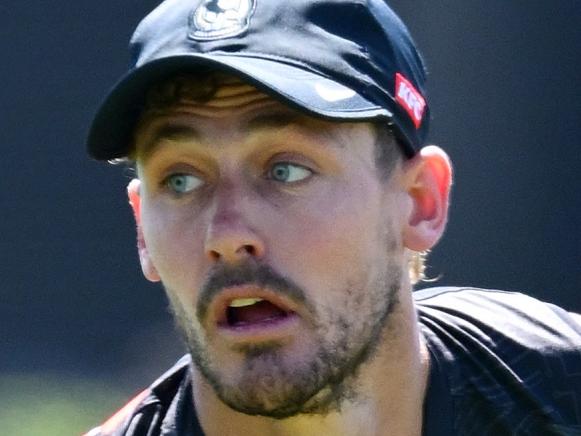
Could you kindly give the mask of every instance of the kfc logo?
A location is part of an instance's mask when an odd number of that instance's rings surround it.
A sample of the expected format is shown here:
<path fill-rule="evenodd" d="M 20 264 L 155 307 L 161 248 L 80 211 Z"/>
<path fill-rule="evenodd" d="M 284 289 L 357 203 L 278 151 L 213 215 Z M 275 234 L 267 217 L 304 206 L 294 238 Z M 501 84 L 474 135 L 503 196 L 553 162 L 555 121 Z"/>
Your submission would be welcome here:
<path fill-rule="evenodd" d="M 396 101 L 405 109 L 412 119 L 416 128 L 420 127 L 423 118 L 426 105 L 425 99 L 405 77 L 399 73 L 396 73 Z"/>

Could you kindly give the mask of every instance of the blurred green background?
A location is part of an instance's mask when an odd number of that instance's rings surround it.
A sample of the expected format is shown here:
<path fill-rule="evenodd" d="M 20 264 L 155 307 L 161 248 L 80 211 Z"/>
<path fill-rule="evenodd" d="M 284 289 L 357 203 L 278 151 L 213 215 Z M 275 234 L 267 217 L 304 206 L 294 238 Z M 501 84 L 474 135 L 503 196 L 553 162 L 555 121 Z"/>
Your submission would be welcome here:
<path fill-rule="evenodd" d="M 42 374 L 34 375 L 13 374 L 0 376 L 0 434 L 8 436 L 55 436 L 80 435 L 102 422 L 104 418 L 110 416 L 129 398 L 113 385 L 107 385 L 100 381 L 91 381 L 84 379 L 67 378 L 60 375 Z"/>

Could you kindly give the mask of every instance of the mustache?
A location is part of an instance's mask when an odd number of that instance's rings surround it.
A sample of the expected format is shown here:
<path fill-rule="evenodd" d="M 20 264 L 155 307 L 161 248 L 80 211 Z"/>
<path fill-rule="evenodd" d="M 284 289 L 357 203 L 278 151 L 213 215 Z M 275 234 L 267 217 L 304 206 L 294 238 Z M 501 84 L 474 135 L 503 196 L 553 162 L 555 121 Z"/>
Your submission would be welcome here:
<path fill-rule="evenodd" d="M 278 273 L 268 265 L 249 263 L 235 265 L 228 265 L 220 264 L 215 266 L 210 272 L 207 279 L 201 288 L 196 311 L 199 320 L 205 320 L 212 302 L 218 294 L 226 288 L 239 286 L 250 285 L 262 288 L 267 288 L 289 299 L 298 304 L 307 305 L 305 293 L 296 283 Z"/>

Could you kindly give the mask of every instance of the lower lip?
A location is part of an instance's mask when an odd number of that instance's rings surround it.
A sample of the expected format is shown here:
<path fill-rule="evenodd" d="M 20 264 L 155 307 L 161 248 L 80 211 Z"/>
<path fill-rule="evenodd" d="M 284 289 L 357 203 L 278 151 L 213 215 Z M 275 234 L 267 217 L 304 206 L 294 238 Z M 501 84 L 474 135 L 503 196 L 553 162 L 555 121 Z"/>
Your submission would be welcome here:
<path fill-rule="evenodd" d="M 268 319 L 258 322 L 232 325 L 226 324 L 218 325 L 218 333 L 230 341 L 239 343 L 242 342 L 263 342 L 281 339 L 292 334 L 298 325 L 299 321 L 299 316 L 293 312 L 285 316 Z"/>

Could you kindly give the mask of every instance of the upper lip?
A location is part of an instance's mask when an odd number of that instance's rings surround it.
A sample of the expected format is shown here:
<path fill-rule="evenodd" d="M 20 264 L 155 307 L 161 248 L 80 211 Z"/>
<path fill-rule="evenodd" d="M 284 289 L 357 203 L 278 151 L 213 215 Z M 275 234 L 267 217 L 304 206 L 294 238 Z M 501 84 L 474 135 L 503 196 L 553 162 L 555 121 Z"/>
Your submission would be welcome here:
<path fill-rule="evenodd" d="M 243 285 L 225 288 L 220 292 L 211 304 L 209 312 L 213 318 L 210 323 L 216 325 L 222 325 L 227 324 L 227 308 L 233 300 L 243 298 L 260 298 L 269 302 L 275 305 L 280 309 L 287 313 L 298 313 L 300 309 L 299 305 L 290 299 L 268 288 L 264 288 L 254 285 Z"/>

